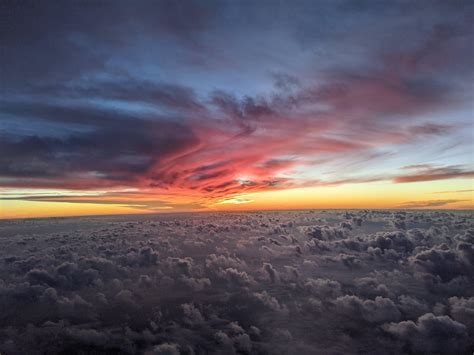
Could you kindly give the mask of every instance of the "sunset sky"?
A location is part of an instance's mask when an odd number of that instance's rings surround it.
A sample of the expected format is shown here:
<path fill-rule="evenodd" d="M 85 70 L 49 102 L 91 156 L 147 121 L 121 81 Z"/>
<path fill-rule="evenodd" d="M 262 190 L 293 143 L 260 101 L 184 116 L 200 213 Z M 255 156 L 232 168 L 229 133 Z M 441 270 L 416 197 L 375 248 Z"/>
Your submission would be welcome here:
<path fill-rule="evenodd" d="M 474 130 L 473 123 L 474 1 L 240 1 L 169 1 L 7 1 L 3 9 L 5 21 L 0 36 L 1 49 L 0 144 L 0 218 L 84 215 L 97 214 L 266 209 L 393 208 L 474 209 Z"/>

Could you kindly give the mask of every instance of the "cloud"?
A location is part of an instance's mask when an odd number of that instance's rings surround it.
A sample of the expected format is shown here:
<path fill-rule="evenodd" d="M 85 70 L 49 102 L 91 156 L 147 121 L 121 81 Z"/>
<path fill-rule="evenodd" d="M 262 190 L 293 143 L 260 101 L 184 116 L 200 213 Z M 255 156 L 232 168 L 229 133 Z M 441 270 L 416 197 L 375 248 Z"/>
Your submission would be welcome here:
<path fill-rule="evenodd" d="M 410 131 L 416 135 L 441 135 L 445 134 L 451 130 L 453 129 L 453 126 L 438 124 L 430 123 L 420 125 L 411 127 Z"/>
<path fill-rule="evenodd" d="M 341 284 L 337 281 L 325 279 L 315 279 L 309 278 L 305 283 L 305 288 L 312 294 L 319 297 L 324 299 L 329 298 L 334 298 L 341 295 Z"/>
<path fill-rule="evenodd" d="M 242 198 L 231 198 L 229 199 L 224 199 L 217 202 L 216 204 L 241 204 L 250 203 L 254 201 L 254 200 Z"/>
<path fill-rule="evenodd" d="M 161 344 L 154 347 L 150 350 L 145 352 L 146 355 L 180 355 L 181 353 L 179 350 L 179 346 L 176 344 L 163 343 L 165 344 Z"/>
<path fill-rule="evenodd" d="M 467 168 L 463 166 L 452 166 L 438 167 L 424 166 L 418 167 L 416 166 L 412 168 L 417 169 L 416 173 L 406 175 L 402 175 L 394 177 L 393 182 L 398 183 L 408 183 L 415 182 L 432 181 L 449 179 L 464 178 L 469 178 L 474 177 L 474 171 Z"/>
<path fill-rule="evenodd" d="M 474 326 L 473 317 L 472 317 L 474 310 L 474 297 L 467 298 L 451 297 L 449 300 L 449 305 L 451 317 L 455 320 L 462 323 L 466 325 L 469 332 L 471 332 Z"/>
<path fill-rule="evenodd" d="M 0 159 L 0 187 L 17 188 L 87 190 L 125 188 L 154 193 L 158 202 L 171 194 L 182 196 L 185 204 L 201 206 L 216 203 L 245 203 L 245 193 L 301 187 L 378 181 L 394 175 L 389 171 L 380 171 L 371 176 L 360 177 L 348 176 L 346 167 L 361 160 L 365 165 L 384 156 L 397 156 L 398 150 L 422 144 L 431 148 L 457 139 L 462 124 L 453 119 L 440 121 L 437 116 L 458 117 L 450 113 L 466 104 L 466 86 L 472 74 L 469 56 L 473 34 L 465 15 L 472 6 L 465 2 L 455 6 L 437 3 L 422 11 L 417 5 L 386 4 L 389 11 L 380 7 L 354 6 L 344 1 L 339 4 L 319 4 L 303 1 L 296 4 L 191 2 L 185 6 L 166 1 L 135 6 L 123 2 L 113 5 L 79 7 L 73 4 L 58 7 L 45 4 L 27 7 L 9 2 L 8 31 L 1 37 L 8 55 L 2 56 L 6 93 L 1 99 L 0 150 L 9 152 Z M 473 176 L 469 168 L 448 166 L 395 177 L 395 183 Z M 137 201 L 129 206 L 140 209 L 160 209 L 159 203 Z M 334 164 L 342 165 L 330 179 L 322 180 L 322 174 L 333 169 Z M 36 66 L 27 61 L 30 51 L 36 52 Z M 28 21 L 35 14 L 36 22 Z"/>
<path fill-rule="evenodd" d="M 444 281 L 448 281 L 460 275 L 468 274 L 473 268 L 469 261 L 466 262 L 462 257 L 458 250 L 455 250 L 448 248 L 442 246 L 440 249 L 435 247 L 427 250 L 421 251 L 411 258 L 411 262 L 415 265 L 439 277 Z"/>
<path fill-rule="evenodd" d="M 421 201 L 417 201 L 405 202 L 398 207 L 403 208 L 427 208 L 444 206 L 450 204 L 460 202 L 464 202 L 469 201 L 471 200 L 446 199 L 442 200 L 435 200 Z"/>
<path fill-rule="evenodd" d="M 431 312 L 419 317 L 416 323 L 412 321 L 405 321 L 398 323 L 391 323 L 385 326 L 385 330 L 396 337 L 407 343 L 414 352 L 433 352 L 448 353 L 461 351 L 467 339 L 466 327 L 462 324 L 454 321 L 448 316 L 435 316 Z"/>
<path fill-rule="evenodd" d="M 336 312 L 350 318 L 355 317 L 359 318 L 360 317 L 370 323 L 380 323 L 399 319 L 400 313 L 394 303 L 389 299 L 378 296 L 373 300 L 363 300 L 355 296 L 346 295 L 337 298 L 333 303 L 335 307 Z"/>
<path fill-rule="evenodd" d="M 404 295 L 398 296 L 398 302 L 397 306 L 402 313 L 412 318 L 416 318 L 428 312 L 428 306 L 420 300 L 410 296 Z"/>
<path fill-rule="evenodd" d="M 474 192 L 474 190 L 472 189 L 467 189 L 465 190 L 457 190 L 441 191 L 433 192 L 433 194 L 437 194 L 452 193 L 463 193 Z"/>
<path fill-rule="evenodd" d="M 58 187 L 69 189 L 83 189 L 118 186 L 127 186 L 137 184 L 140 176 L 152 166 L 154 162 L 197 143 L 197 139 L 189 128 L 182 124 L 174 122 L 156 122 L 130 117 L 121 118 L 112 112 L 92 111 L 77 109 L 41 106 L 33 109 L 34 114 L 59 120 L 70 120 L 75 118 L 77 122 L 89 126 L 92 132 L 72 132 L 66 137 L 43 137 L 35 135 L 2 139 L 1 149 L 11 154 L 2 156 L 1 163 L 2 186 L 14 187 Z"/>
<path fill-rule="evenodd" d="M 472 226 L 467 212 L 417 211 L 296 211 L 143 215 L 22 220 L 5 221 L 0 233 L 0 301 L 4 307 L 0 320 L 0 352 L 11 353 L 86 351 L 136 353 L 170 352 L 191 353 L 197 349 L 207 352 L 219 351 L 227 353 L 271 353 L 328 351 L 363 352 L 388 346 L 396 352 L 465 352 L 472 348 L 472 271 L 474 260 Z M 400 231 L 393 225 L 403 219 L 407 230 Z M 348 228 L 347 222 L 362 219 L 361 226 Z"/>
<path fill-rule="evenodd" d="M 374 247 L 380 248 L 380 250 L 385 251 L 386 249 L 390 249 L 399 252 L 409 253 L 414 249 L 414 245 L 410 239 L 402 232 L 390 232 L 386 233 L 376 233 L 374 240 L 370 244 Z M 397 227 L 397 223 L 394 223 L 395 227 Z"/>
<path fill-rule="evenodd" d="M 286 314 L 288 311 L 286 307 L 284 305 L 282 306 L 276 298 L 267 293 L 267 291 L 262 291 L 264 292 L 258 292 L 253 294 L 254 299 L 256 300 L 260 303 L 266 308 L 274 312 Z"/>

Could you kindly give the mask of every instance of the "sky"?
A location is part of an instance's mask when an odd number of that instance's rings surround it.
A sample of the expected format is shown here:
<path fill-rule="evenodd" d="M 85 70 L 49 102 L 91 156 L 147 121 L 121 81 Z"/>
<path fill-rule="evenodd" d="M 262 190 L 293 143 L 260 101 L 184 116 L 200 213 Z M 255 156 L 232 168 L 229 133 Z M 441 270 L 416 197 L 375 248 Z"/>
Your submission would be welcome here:
<path fill-rule="evenodd" d="M 473 83 L 474 1 L 288 1 L 76 1 L 48 2 L 7 0 L 2 6 L 5 19 L 0 36 L 1 50 L 0 61 L 2 90 L 0 96 L 0 218 L 60 216 L 99 214 L 229 210 L 363 208 L 474 209 Z"/>

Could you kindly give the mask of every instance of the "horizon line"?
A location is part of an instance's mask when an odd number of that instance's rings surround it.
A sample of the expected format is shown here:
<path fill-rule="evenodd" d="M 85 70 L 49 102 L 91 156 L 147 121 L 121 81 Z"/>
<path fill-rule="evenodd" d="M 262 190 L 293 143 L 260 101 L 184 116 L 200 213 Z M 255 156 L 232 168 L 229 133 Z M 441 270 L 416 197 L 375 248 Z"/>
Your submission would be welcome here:
<path fill-rule="evenodd" d="M 183 211 L 167 211 L 143 213 L 123 213 L 103 214 L 67 215 L 48 216 L 16 217 L 12 217 L 4 218 L 0 215 L 0 222 L 5 222 L 13 220 L 26 220 L 49 219 L 59 219 L 86 218 L 105 217 L 128 216 L 166 215 L 179 214 L 195 214 L 214 213 L 218 214 L 225 213 L 256 213 L 279 212 L 317 211 L 361 211 L 365 210 L 370 211 L 412 211 L 435 212 L 439 211 L 444 212 L 454 211 L 457 212 L 474 212 L 474 208 L 464 209 L 466 208 L 460 209 L 452 208 L 454 209 L 440 208 L 436 209 L 419 207 L 420 208 L 317 208 L 273 209 L 259 209 L 237 210 L 217 210 Z"/>

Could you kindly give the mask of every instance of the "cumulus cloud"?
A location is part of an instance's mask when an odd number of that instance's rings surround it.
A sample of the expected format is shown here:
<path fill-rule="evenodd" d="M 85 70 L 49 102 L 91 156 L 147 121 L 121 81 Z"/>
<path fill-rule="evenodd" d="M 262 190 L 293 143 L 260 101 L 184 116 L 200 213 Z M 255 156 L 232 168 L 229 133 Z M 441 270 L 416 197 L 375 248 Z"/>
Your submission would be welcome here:
<path fill-rule="evenodd" d="M 314 279 L 310 278 L 305 282 L 305 286 L 310 292 L 310 293 L 323 299 L 334 298 L 341 294 L 341 284 L 336 281 L 325 279 Z"/>
<path fill-rule="evenodd" d="M 407 343 L 411 350 L 416 352 L 439 353 L 459 353 L 463 351 L 467 340 L 467 336 L 466 327 L 462 324 L 453 320 L 447 316 L 435 316 L 431 312 L 419 317 L 416 323 L 412 321 L 403 321 L 399 323 L 393 323 L 387 324 L 384 328 L 387 332 Z"/>
<path fill-rule="evenodd" d="M 400 313 L 398 309 L 392 300 L 378 296 L 373 300 L 363 300 L 356 296 L 351 296 L 345 295 L 336 299 L 333 303 L 335 307 L 335 311 L 350 318 L 362 319 L 371 323 L 381 323 L 399 319 Z"/>
<path fill-rule="evenodd" d="M 411 263 L 432 274 L 440 277 L 443 281 L 448 281 L 458 276 L 469 274 L 472 270 L 472 266 L 470 263 L 463 260 L 458 250 L 454 250 L 448 247 L 444 244 L 439 247 L 435 247 L 418 253 L 411 258 Z"/>
<path fill-rule="evenodd" d="M 429 211 L 380 211 L 315 211 L 179 215 L 173 214 L 50 220 L 23 220 L 10 223 L 0 239 L 0 303 L 4 306 L 0 315 L 0 352 L 8 354 L 46 352 L 55 354 L 74 351 L 161 354 L 229 353 L 308 353 L 329 351 L 351 353 L 371 352 L 388 346 L 395 352 L 434 353 L 469 353 L 473 348 L 473 256 L 474 230 L 471 214 Z M 360 226 L 351 222 L 352 229 L 345 224 L 358 219 L 364 220 Z M 404 221 L 406 229 L 400 229 L 395 222 Z"/>

